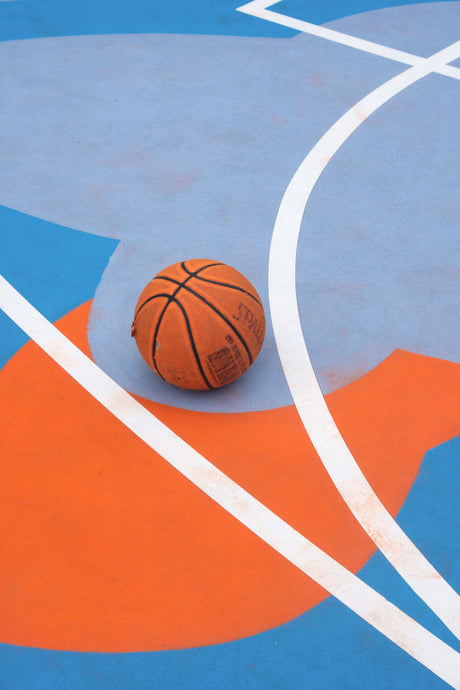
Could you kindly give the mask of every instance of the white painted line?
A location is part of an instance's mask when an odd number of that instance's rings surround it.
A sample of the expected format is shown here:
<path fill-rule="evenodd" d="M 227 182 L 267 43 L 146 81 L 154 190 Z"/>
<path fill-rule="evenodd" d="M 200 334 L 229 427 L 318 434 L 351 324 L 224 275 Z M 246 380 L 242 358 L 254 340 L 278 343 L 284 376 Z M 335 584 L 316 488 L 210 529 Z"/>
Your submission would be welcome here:
<path fill-rule="evenodd" d="M 0 308 L 55 361 L 110 412 L 150 447 L 223 508 L 295 566 L 318 583 L 385 636 L 454 688 L 460 688 L 460 654 L 432 634 L 304 537 L 214 466 L 154 416 L 117 384 L 71 342 L 0 275 Z"/>
<path fill-rule="evenodd" d="M 351 510 L 362 526 L 389 561 L 412 588 L 456 636 L 460 638 L 460 598 L 407 537 L 377 497 L 357 464 L 334 422 L 315 376 L 304 339 L 298 309 L 296 290 L 296 256 L 298 239 L 305 208 L 312 190 L 325 167 L 341 146 L 366 118 L 397 94 L 427 74 L 443 60 L 450 60 L 460 55 L 460 41 L 391 79 L 373 91 L 354 106 L 330 128 L 306 157 L 290 181 L 280 205 L 272 238 L 269 263 L 269 291 L 271 312 L 276 341 L 285 375 L 298 411 L 307 432 L 331 478 Z"/>
<path fill-rule="evenodd" d="M 369 53 L 405 64 L 415 65 L 425 60 L 425 58 L 356 37 L 328 28 L 290 17 L 267 9 L 279 0 L 255 0 L 237 8 L 237 11 L 305 33 L 309 34 Z M 431 70 L 456 79 L 460 79 L 460 69 L 446 64 L 440 65 Z"/>

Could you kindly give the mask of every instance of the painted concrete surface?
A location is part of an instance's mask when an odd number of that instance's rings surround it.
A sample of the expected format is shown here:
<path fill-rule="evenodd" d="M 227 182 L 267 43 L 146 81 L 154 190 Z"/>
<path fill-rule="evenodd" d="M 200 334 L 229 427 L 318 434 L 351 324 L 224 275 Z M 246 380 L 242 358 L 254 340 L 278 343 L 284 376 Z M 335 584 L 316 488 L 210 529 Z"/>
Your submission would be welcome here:
<path fill-rule="evenodd" d="M 0 2 L 0 143 L 0 272 L 34 305 L 66 334 L 122 387 L 140 396 L 145 408 L 340 562 L 457 652 L 458 641 L 380 555 L 344 504 L 302 429 L 282 373 L 271 329 L 259 360 L 240 381 L 210 397 L 183 394 L 161 384 L 143 364 L 128 333 L 133 307 L 144 284 L 163 266 L 188 256 L 208 256 L 231 262 L 254 282 L 268 309 L 267 266 L 270 239 L 281 197 L 298 165 L 326 130 L 361 97 L 407 67 L 237 12 L 233 3 L 78 3 L 66 8 L 57 2 Z M 2 505 L 0 527 L 8 559 L 0 565 L 1 608 L 0 685 L 10 688 L 292 688 L 442 688 L 446 683 L 382 635 L 299 572 L 207 500 L 91 398 L 30 341 L 12 320 L 0 312 Z M 458 314 L 456 205 L 458 80 L 432 73 L 395 98 L 364 122 L 329 162 L 308 203 L 298 247 L 297 294 L 305 339 L 315 370 L 335 420 L 370 483 L 393 516 L 447 582 L 459 590 L 456 474 L 459 454 L 457 419 Z M 393 7 L 385 3 L 303 3 L 285 0 L 273 10 L 425 57 L 454 41 L 460 2 L 424 3 Z M 157 627 L 141 602 L 158 598 Z M 196 612 L 208 596 L 213 602 L 203 615 Z M 121 653 L 72 651 L 110 648 Z M 168 571 L 168 588 L 160 579 Z"/>
<path fill-rule="evenodd" d="M 133 346 L 128 326 L 141 288 L 163 267 L 184 258 L 208 257 L 232 264 L 252 280 L 268 309 L 266 270 L 270 236 L 281 195 L 300 160 L 327 128 L 354 102 L 401 69 L 393 63 L 309 36 L 280 39 L 146 36 L 61 38 L 2 45 L 5 63 L 11 66 L 4 79 L 10 98 L 2 116 L 2 129 L 9 137 L 1 169 L 1 203 L 54 222 L 122 240 L 98 288 L 90 325 L 90 343 L 97 362 L 124 387 L 147 398 L 189 408 L 225 411 L 264 409 L 291 403 L 270 329 L 258 363 L 238 382 L 207 397 L 194 393 L 185 395 L 153 377 Z M 326 170 L 309 204 L 298 257 L 298 291 L 304 332 L 320 384 L 325 394 L 367 372 L 397 347 L 448 359 L 457 358 L 456 343 L 444 326 L 449 320 L 456 292 L 452 290 L 456 246 L 455 197 L 456 157 L 450 143 L 454 137 L 458 90 L 455 82 L 435 75 L 388 104 L 361 127 Z M 367 13 L 365 26 L 383 25 L 386 31 L 366 33 L 382 41 L 406 36 L 409 28 L 420 44 L 425 36 L 430 47 L 448 41 L 458 4 L 444 3 L 444 23 L 432 23 L 436 7 L 431 4 L 379 10 L 375 19 Z M 363 32 L 363 18 L 359 16 L 332 23 L 335 28 Z M 433 267 L 444 266 L 433 281 Z"/>
<path fill-rule="evenodd" d="M 146 654 L 82 654 L 51 651 L 1 645 L 0 650 L 4 682 L 16 690 L 33 687 L 39 690 L 89 687 L 98 689 L 115 688 L 147 690 L 153 687 L 196 688 L 285 688 L 290 690 L 308 688 L 374 688 L 384 690 L 403 687 L 442 690 L 446 685 L 362 623 L 337 602 L 328 599 L 314 609 L 285 625 L 257 636 L 229 644 L 199 649 Z M 452 493 L 446 492 L 445 477 L 446 473 L 455 481 L 458 471 L 459 438 L 429 451 L 424 460 L 421 472 L 397 520 L 435 557 L 441 545 L 447 559 L 438 566 L 450 571 L 454 581 L 460 586 L 458 556 L 452 536 L 459 538 Z M 402 602 L 409 611 L 437 634 L 444 636 L 443 628 L 418 601 L 403 588 L 382 557 L 376 554 L 359 574 L 366 580 L 384 591 L 395 601 Z M 450 644 L 459 645 L 451 638 L 447 638 Z"/>

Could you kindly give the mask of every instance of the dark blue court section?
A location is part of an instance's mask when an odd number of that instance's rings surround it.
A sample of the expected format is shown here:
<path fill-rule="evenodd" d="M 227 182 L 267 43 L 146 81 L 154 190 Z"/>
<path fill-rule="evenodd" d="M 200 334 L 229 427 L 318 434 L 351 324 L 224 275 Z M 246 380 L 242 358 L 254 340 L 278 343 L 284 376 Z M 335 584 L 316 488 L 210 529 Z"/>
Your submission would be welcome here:
<path fill-rule="evenodd" d="M 442 690 L 446 684 L 335 600 L 330 598 L 319 606 L 285 625 L 254 637 L 228 644 L 172 652 L 125 654 L 90 654 L 48 651 L 0 645 L 0 687 L 11 690 L 111 690 L 116 687 L 125 690 L 145 690 L 173 688 L 184 690 L 303 690 L 310 688 L 393 690 L 400 688 L 407 690 Z M 460 584 L 460 565 L 457 548 L 460 538 L 457 503 L 451 487 L 460 481 L 460 436 L 427 453 L 411 492 L 398 517 L 400 524 L 454 586 Z M 376 554 L 358 575 L 366 581 L 452 646 L 459 649 L 458 642 L 412 593 L 408 595 L 405 584 L 380 555 Z M 439 553 L 443 554 L 442 562 L 436 561 Z"/>
<path fill-rule="evenodd" d="M 97 236 L 62 227 L 0 206 L 0 273 L 50 321 L 56 320 L 92 297 L 118 241 Z M 27 336 L 0 310 L 0 368 L 28 340 Z"/>
<path fill-rule="evenodd" d="M 15 0 L 11 2 L 0 2 L 0 40 L 72 35 L 132 33 L 169 33 L 280 37 L 294 36 L 295 31 L 245 15 L 234 10 L 244 2 L 229 0 L 176 0 L 172 2 L 161 0 L 76 0 L 70 3 L 59 0 Z"/>
<path fill-rule="evenodd" d="M 190 0 L 176 0 L 172 2 L 161 0 L 76 0 L 72 2 L 57 0 L 15 0 L 0 3 L 0 40 L 6 40 L 69 35 L 130 33 L 170 33 L 227 35 L 273 37 L 289 37 L 298 33 L 287 28 L 236 12 L 236 8 L 244 4 L 244 0 L 201 0 L 197 2 Z M 307 0 L 284 0 L 272 7 L 275 11 L 318 24 L 361 12 L 404 4 L 412 4 L 417 0 L 408 0 L 403 4 L 390 0 Z"/>

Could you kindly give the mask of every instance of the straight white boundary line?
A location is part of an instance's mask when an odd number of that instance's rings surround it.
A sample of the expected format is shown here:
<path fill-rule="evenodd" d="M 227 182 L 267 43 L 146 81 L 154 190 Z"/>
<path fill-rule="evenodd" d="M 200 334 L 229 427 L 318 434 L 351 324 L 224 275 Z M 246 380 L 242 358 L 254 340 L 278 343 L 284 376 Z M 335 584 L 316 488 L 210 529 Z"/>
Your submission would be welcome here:
<path fill-rule="evenodd" d="M 454 688 L 460 689 L 460 654 L 431 633 L 308 540 L 214 466 L 147 410 L 114 381 L 72 343 L 0 275 L 0 308 L 42 349 L 123 424 L 219 505 L 271 547 L 407 653 Z"/>
<path fill-rule="evenodd" d="M 296 259 L 298 239 L 307 202 L 313 189 L 323 170 L 341 146 L 366 118 L 397 94 L 429 73 L 442 61 L 454 59 L 460 55 L 460 41 L 386 82 L 366 96 L 342 116 L 325 134 L 306 157 L 290 181 L 280 205 L 273 232 L 269 262 L 269 298 L 275 337 L 284 372 L 296 406 L 305 428 L 329 475 L 354 515 L 387 559 L 412 588 L 456 636 L 460 638 L 460 598 L 450 585 L 446 582 L 405 534 L 377 497 L 352 455 L 333 420 L 317 381 L 303 336 L 296 295 Z"/>
<path fill-rule="evenodd" d="M 415 65 L 426 59 L 412 54 L 359 38 L 331 29 L 287 16 L 267 9 L 278 2 L 278 0 L 254 0 L 235 9 L 240 12 L 305 33 L 309 34 L 369 53 L 405 64 Z M 439 65 L 431 70 L 456 79 L 460 79 L 460 69 L 449 65 Z"/>
<path fill-rule="evenodd" d="M 460 655 L 315 546 L 216 468 L 152 415 L 113 381 L 26 301 L 4 278 L 0 276 L 0 307 L 41 347 L 66 371 L 110 412 L 193 483 L 263 540 L 379 631 L 454 688 L 460 688 Z M 378 50 L 379 46 L 335 32 L 331 34 L 318 31 L 319 27 L 272 12 L 249 12 L 248 7 L 256 5 L 267 7 L 275 3 L 263 3 L 255 1 L 237 9 L 243 12 L 309 33 L 408 64 L 416 64 L 425 58 L 416 58 L 392 49 Z M 460 71 L 456 67 L 440 66 L 432 70 L 459 79 Z"/>

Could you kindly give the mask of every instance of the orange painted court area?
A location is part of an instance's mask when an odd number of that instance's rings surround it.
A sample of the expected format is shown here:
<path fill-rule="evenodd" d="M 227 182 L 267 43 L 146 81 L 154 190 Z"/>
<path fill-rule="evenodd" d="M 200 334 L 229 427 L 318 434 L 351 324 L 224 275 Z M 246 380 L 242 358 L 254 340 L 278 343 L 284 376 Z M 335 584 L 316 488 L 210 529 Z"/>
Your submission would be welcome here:
<path fill-rule="evenodd" d="M 67 650 L 125 651 L 170 649 L 215 644 L 244 637 L 286 622 L 324 599 L 328 594 L 241 525 L 133 435 L 33 343 L 29 341 L 0 372 L 0 383 L 4 406 L 0 429 L 5 456 L 12 459 L 0 465 L 0 518 L 2 551 L 0 561 L 0 642 Z M 224 472 L 299 531 L 352 571 L 358 572 L 376 548 L 356 522 L 327 475 L 309 441 L 293 406 L 252 413 L 216 414 L 188 411 L 140 400 L 155 415 Z M 426 450 L 452 437 L 457 430 L 460 383 L 460 366 L 446 361 L 397 351 L 370 373 L 326 398 L 334 419 L 372 486 L 392 515 L 396 515 L 411 487 Z M 58 328 L 89 355 L 86 328 L 90 304 L 86 303 L 59 321 Z"/>

